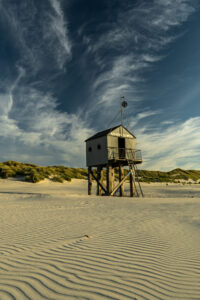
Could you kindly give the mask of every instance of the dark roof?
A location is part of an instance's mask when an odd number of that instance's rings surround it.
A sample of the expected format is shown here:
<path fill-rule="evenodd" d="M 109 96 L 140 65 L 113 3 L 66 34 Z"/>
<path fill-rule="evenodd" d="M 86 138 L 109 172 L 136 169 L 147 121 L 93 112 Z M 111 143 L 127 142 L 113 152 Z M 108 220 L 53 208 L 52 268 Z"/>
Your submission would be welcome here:
<path fill-rule="evenodd" d="M 125 129 L 134 137 L 135 137 L 133 134 L 122 125 L 118 125 L 114 127 L 113 127 L 97 133 L 86 140 L 84 141 L 86 142 L 90 140 L 91 140 L 104 136 L 108 134 L 115 129 L 121 126 Z"/>

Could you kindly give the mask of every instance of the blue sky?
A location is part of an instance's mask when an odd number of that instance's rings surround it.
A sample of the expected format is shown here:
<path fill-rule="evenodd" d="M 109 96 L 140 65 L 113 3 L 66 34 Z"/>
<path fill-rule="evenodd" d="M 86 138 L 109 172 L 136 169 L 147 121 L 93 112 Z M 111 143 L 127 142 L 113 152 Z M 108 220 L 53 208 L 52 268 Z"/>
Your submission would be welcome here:
<path fill-rule="evenodd" d="M 120 97 L 125 96 L 129 104 L 126 112 L 129 122 L 129 129 L 137 136 L 138 148 L 142 150 L 144 159 L 143 168 L 169 170 L 178 167 L 189 169 L 200 169 L 200 85 L 199 81 L 200 75 L 200 13 L 198 0 L 108 0 L 95 1 L 91 0 L 28 0 L 22 1 L 0 0 L 0 161 L 15 160 L 45 165 L 62 164 L 70 166 L 85 166 L 85 139 L 97 131 L 105 130 L 119 109 Z"/>

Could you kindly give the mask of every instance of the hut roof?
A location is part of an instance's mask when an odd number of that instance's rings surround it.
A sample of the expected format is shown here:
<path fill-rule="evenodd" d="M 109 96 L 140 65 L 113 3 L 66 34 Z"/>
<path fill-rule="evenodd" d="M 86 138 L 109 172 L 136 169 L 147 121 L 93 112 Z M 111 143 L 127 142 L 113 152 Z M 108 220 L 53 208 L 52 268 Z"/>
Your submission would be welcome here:
<path fill-rule="evenodd" d="M 119 125 L 105 130 L 103 131 L 97 132 L 97 133 L 86 140 L 84 141 L 86 142 L 90 140 L 91 140 L 104 136 L 108 135 L 108 134 L 117 128 L 121 126 L 126 130 L 135 138 L 136 138 L 131 132 L 122 125 Z"/>

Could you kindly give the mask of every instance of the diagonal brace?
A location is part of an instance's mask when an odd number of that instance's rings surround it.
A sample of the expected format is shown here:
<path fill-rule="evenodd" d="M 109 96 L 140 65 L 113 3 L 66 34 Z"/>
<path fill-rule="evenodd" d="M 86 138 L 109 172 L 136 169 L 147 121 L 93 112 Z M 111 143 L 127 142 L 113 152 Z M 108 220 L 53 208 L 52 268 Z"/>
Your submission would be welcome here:
<path fill-rule="evenodd" d="M 124 182 L 128 176 L 129 176 L 131 172 L 129 172 L 122 180 L 120 183 L 117 183 L 119 184 L 115 187 L 110 195 L 113 196 L 114 194 Z"/>
<path fill-rule="evenodd" d="M 92 176 L 98 184 L 99 184 L 106 194 L 107 194 L 107 190 L 106 189 L 101 182 L 97 179 L 92 170 L 91 169 L 91 174 Z"/>

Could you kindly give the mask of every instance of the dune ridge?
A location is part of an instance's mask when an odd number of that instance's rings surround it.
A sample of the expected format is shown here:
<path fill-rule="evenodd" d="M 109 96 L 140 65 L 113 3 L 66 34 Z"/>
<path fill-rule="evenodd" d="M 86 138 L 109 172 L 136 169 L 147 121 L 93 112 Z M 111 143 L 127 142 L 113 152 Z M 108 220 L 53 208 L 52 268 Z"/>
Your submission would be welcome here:
<path fill-rule="evenodd" d="M 1 211 L 0 228 L 1 241 L 0 246 L 0 299 L 137 299 L 200 299 L 200 241 L 199 237 L 200 223 L 199 211 L 200 205 L 200 198 L 150 198 L 138 199 L 88 196 L 82 193 L 86 190 L 86 183 L 82 181 L 75 181 L 71 183 L 61 185 L 57 182 L 51 185 L 47 182 L 38 186 L 28 183 L 17 183 L 13 181 L 0 181 L 0 188 L 5 192 L 7 188 L 12 194 L 0 193 L 0 207 Z"/>
<path fill-rule="evenodd" d="M 71 168 L 64 166 L 39 166 L 34 164 L 28 163 L 23 163 L 15 161 L 0 162 L 0 178 L 15 178 L 19 180 L 36 183 L 46 179 L 49 179 L 53 181 L 62 183 L 65 181 L 70 181 L 75 178 L 78 179 L 83 179 L 87 178 L 87 169 L 81 168 Z M 142 170 L 144 169 L 138 170 L 138 175 L 141 182 L 145 182 L 149 183 L 152 182 L 175 183 L 183 184 L 200 183 L 200 170 L 185 170 L 178 168 L 167 172 L 161 171 Z M 118 179 L 119 175 L 117 170 L 115 170 L 115 178 Z M 104 180 L 106 180 L 106 173 L 104 169 L 103 174 Z M 125 169 L 125 175 L 129 171 Z"/>

